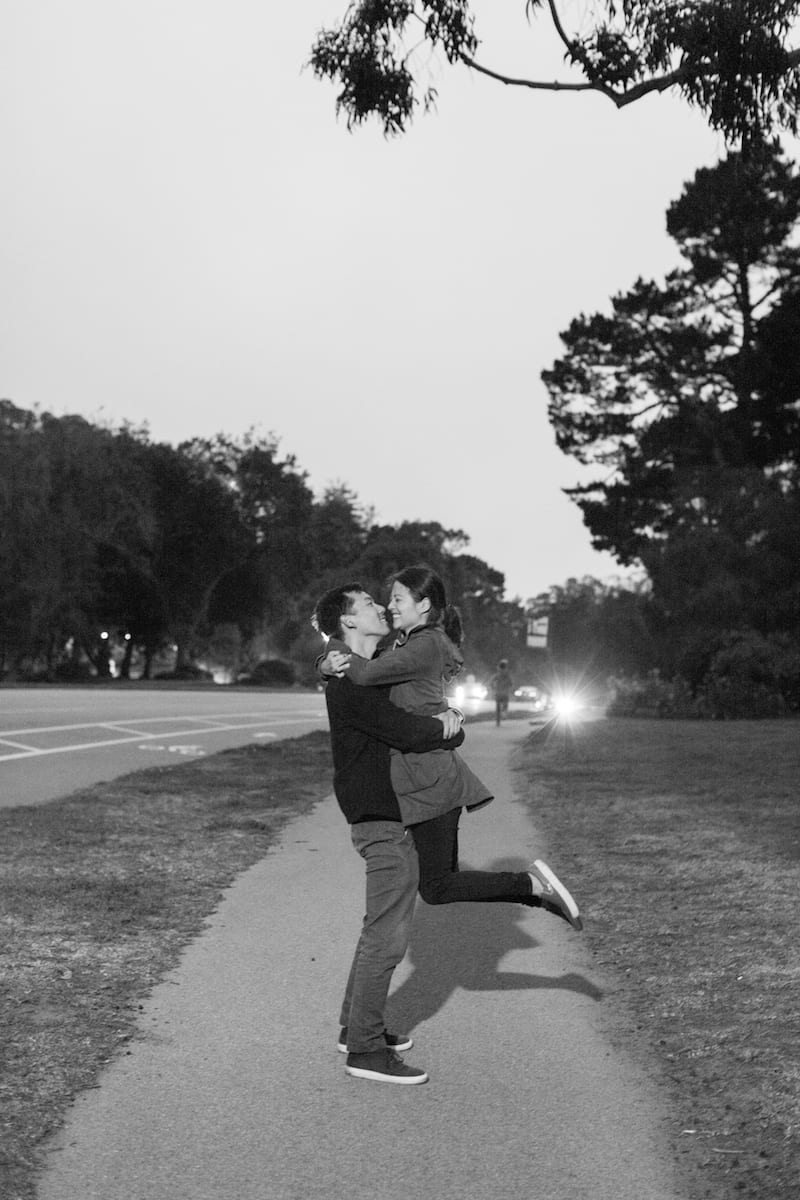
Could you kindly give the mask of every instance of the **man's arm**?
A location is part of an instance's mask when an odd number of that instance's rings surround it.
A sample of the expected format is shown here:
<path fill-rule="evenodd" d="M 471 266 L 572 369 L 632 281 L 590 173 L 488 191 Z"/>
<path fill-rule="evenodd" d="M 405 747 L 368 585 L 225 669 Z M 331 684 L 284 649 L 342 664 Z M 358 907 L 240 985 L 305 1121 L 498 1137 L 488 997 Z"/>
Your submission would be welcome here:
<path fill-rule="evenodd" d="M 421 716 L 409 713 L 391 703 L 385 690 L 378 688 L 358 688 L 350 685 L 348 680 L 343 686 L 347 687 L 346 699 L 348 720 L 362 732 L 402 752 L 424 752 L 435 749 L 455 749 L 464 742 L 464 731 L 460 728 L 455 737 L 445 738 L 443 721 L 436 717 Z M 328 687 L 336 686 L 332 680 Z"/>

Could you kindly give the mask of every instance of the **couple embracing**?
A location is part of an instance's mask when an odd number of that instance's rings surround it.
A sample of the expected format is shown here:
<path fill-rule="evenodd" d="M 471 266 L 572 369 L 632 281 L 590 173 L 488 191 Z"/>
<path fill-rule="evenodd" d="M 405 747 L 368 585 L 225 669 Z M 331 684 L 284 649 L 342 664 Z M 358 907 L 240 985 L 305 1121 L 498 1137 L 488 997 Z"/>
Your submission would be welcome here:
<path fill-rule="evenodd" d="M 366 863 L 366 911 L 346 987 L 340 1017 L 339 1049 L 347 1054 L 345 1070 L 349 1075 L 388 1083 L 419 1084 L 427 1082 L 427 1072 L 405 1063 L 398 1052 L 412 1046 L 410 1036 L 386 1031 L 384 1014 L 392 973 L 408 949 L 416 892 L 428 903 L 505 902 L 543 908 L 582 929 L 578 905 L 545 862 L 537 860 L 524 872 L 460 871 L 458 865 L 458 828 L 461 811 L 488 804 L 493 795 L 456 752 L 464 740 L 462 713 L 448 706 L 445 689 L 461 668 L 462 629 L 458 610 L 448 604 L 442 579 L 426 565 L 404 569 L 393 578 L 388 610 L 396 637 L 388 648 L 376 653 L 390 631 L 385 609 L 355 581 L 330 590 L 317 602 L 312 622 L 329 643 L 318 668 L 325 677 L 334 769 L 334 793 L 350 826 L 353 845 Z"/>

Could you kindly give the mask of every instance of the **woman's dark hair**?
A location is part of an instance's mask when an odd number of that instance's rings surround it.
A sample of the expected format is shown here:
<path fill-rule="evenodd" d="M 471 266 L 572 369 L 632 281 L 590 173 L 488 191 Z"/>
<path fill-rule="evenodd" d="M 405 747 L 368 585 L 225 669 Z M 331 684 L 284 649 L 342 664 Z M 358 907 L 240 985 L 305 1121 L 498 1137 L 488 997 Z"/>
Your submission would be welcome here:
<path fill-rule="evenodd" d="M 460 646 L 463 640 L 463 629 L 459 611 L 455 606 L 448 604 L 444 584 L 440 576 L 431 568 L 421 563 L 404 569 L 393 577 L 393 582 L 397 582 L 407 587 L 418 604 L 424 598 L 430 602 L 430 611 L 429 624 L 441 626 L 445 633 L 456 646 Z"/>

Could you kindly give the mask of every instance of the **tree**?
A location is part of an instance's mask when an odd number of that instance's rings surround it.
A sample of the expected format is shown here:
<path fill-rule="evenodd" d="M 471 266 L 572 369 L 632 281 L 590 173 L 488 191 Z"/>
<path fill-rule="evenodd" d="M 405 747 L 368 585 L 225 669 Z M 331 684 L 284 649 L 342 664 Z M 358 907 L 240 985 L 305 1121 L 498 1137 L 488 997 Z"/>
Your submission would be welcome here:
<path fill-rule="evenodd" d="M 151 503 L 155 514 L 154 539 L 151 548 L 151 578 L 164 623 L 177 647 L 176 671 L 189 665 L 194 641 L 206 622 L 213 594 L 222 579 L 246 560 L 252 545 L 252 538 L 242 518 L 230 489 L 199 452 L 193 454 L 191 443 L 177 448 L 164 444 L 149 446 Z"/>
<path fill-rule="evenodd" d="M 462 551 L 448 559 L 444 566 L 444 576 L 449 596 L 460 610 L 464 631 L 463 649 L 467 666 L 474 672 L 487 676 L 491 674 L 500 658 L 514 658 L 524 644 L 526 624 L 524 609 L 517 603 L 504 600 L 505 580 L 503 575 L 478 557 Z"/>
<path fill-rule="evenodd" d="M 15 406 L 9 399 L 0 402 L 0 667 L 14 669 L 23 660 L 42 631 L 38 609 L 47 573 L 37 549 L 47 527 L 47 499 L 48 477 L 47 464 L 37 415 Z"/>
<path fill-rule="evenodd" d="M 582 462 L 602 467 L 603 477 L 569 491 L 581 508 L 595 546 L 609 550 L 623 563 L 642 562 L 648 570 L 656 594 L 670 612 L 699 615 L 699 605 L 709 623 L 751 621 L 764 628 L 786 625 L 797 585 L 796 554 L 787 553 L 783 529 L 796 528 L 800 445 L 800 342 L 787 339 L 800 325 L 800 254 L 794 237 L 800 221 L 800 179 L 775 146 L 762 146 L 745 157 L 734 153 L 715 168 L 700 171 L 668 212 L 667 225 L 688 264 L 659 284 L 639 280 L 629 293 L 613 298 L 612 314 L 577 317 L 562 336 L 567 353 L 542 375 L 550 395 L 549 413 L 559 447 Z M 781 579 L 778 595 L 767 593 Z"/>
<path fill-rule="evenodd" d="M 553 587 L 530 602 L 532 610 L 549 614 L 547 667 L 541 666 L 540 673 L 551 688 L 555 685 L 591 688 L 598 680 L 604 684 L 609 675 L 643 673 L 657 664 L 656 649 L 648 624 L 650 601 L 649 588 L 642 584 L 627 587 L 605 584 L 591 577 L 569 580 L 563 585 Z"/>
<path fill-rule="evenodd" d="M 351 489 L 341 482 L 326 488 L 321 499 L 315 504 L 312 516 L 313 556 L 319 574 L 331 570 L 339 573 L 343 567 L 359 558 L 364 547 L 372 520 L 372 511 L 364 509 Z"/>
<path fill-rule="evenodd" d="M 465 65 L 508 86 L 539 90 L 599 93 L 621 108 L 655 92 L 673 91 L 703 112 L 712 127 L 721 131 L 730 142 L 748 141 L 782 128 L 795 133 L 800 87 L 800 46 L 793 45 L 800 8 L 799 0 L 592 0 L 571 10 L 568 21 L 563 0 L 523 0 L 526 17 L 548 20 L 563 47 L 568 76 L 562 81 L 547 81 L 513 77 L 476 59 L 479 43 L 470 0 L 351 0 L 339 25 L 319 32 L 312 48 L 311 64 L 316 76 L 338 82 L 337 110 L 345 114 L 349 128 L 375 115 L 388 135 L 404 132 L 421 102 L 426 112 L 436 99 L 436 90 L 424 81 L 426 50 L 442 52 L 449 63 Z"/>
<path fill-rule="evenodd" d="M 425 563 L 447 580 L 446 563 L 455 555 L 461 552 L 469 542 L 463 530 L 447 530 L 437 522 L 405 521 L 396 526 L 373 525 L 369 530 L 362 553 L 352 565 L 353 575 L 378 597 L 385 595 L 391 577 L 405 567 L 419 563 Z"/>
<path fill-rule="evenodd" d="M 146 488 L 136 460 L 127 447 L 128 435 L 95 426 L 78 416 L 54 417 L 48 413 L 25 412 L 5 400 L 0 407 L 0 446 L 2 489 L 0 496 L 0 572 L 3 600 L 0 611 L 4 645 L 3 657 L 12 666 L 38 661 L 52 672 L 67 655 L 77 661 L 83 651 L 100 661 L 98 632 L 116 614 L 106 595 L 106 563 L 111 559 L 131 563 L 143 543 L 147 522 Z"/>

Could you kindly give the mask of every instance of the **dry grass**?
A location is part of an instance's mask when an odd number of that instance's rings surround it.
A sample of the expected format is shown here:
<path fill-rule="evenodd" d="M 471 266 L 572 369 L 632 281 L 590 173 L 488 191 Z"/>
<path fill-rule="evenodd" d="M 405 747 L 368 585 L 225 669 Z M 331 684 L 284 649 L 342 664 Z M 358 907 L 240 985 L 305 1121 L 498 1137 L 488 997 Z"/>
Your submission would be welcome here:
<path fill-rule="evenodd" d="M 610 1034 L 644 1055 L 663 1083 L 674 1126 L 676 1152 L 689 1171 L 697 1197 L 745 1196 L 754 1200 L 779 1200 L 800 1194 L 798 1047 L 800 1000 L 800 952 L 798 948 L 798 865 L 800 858 L 800 725 L 796 722 L 710 723 L 612 720 L 577 724 L 570 738 L 555 729 L 528 738 L 517 762 L 536 821 L 557 851 L 557 869 L 576 882 L 586 919 L 587 940 L 613 996 Z"/>
<path fill-rule="evenodd" d="M 332 770 L 327 732 L 264 746 L 255 744 L 183 765 L 144 771 L 43 806 L 0 810 L 0 1062 L 0 1195 L 5 1200 L 33 1200 L 39 1150 L 44 1138 L 57 1127 L 72 1096 L 95 1083 L 100 1069 L 133 1035 L 140 1000 L 175 963 L 183 946 L 200 932 L 224 890 L 237 875 L 264 856 L 285 824 L 330 792 Z"/>

